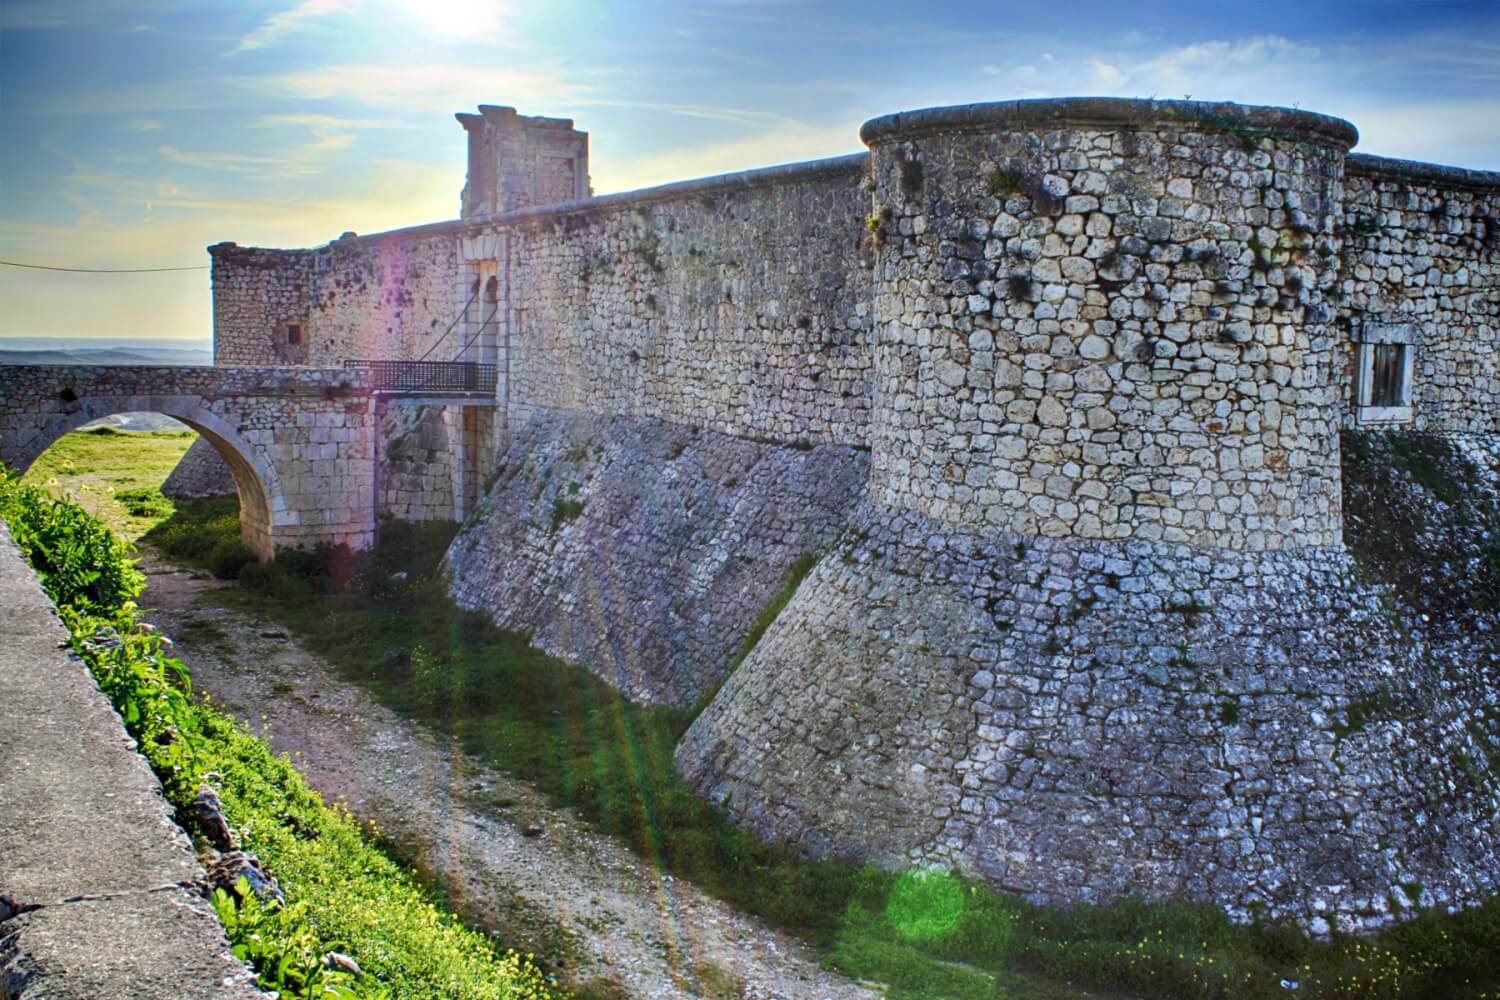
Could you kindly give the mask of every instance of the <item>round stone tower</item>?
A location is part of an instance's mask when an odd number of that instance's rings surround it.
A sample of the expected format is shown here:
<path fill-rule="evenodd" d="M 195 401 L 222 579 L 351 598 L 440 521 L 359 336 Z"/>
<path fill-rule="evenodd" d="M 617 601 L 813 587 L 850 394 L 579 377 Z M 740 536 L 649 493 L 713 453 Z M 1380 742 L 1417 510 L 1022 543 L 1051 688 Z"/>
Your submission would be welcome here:
<path fill-rule="evenodd" d="M 860 133 L 872 150 L 874 205 L 870 226 L 878 242 L 871 501 L 893 511 L 913 511 L 954 527 L 1063 538 L 1161 541 L 1248 551 L 1340 544 L 1340 524 L 1334 338 L 1324 292 L 1333 284 L 1339 244 L 1334 229 L 1344 155 L 1358 136 L 1350 123 L 1309 112 L 1220 104 L 1089 98 L 1006 102 L 900 113 L 869 121 Z"/>

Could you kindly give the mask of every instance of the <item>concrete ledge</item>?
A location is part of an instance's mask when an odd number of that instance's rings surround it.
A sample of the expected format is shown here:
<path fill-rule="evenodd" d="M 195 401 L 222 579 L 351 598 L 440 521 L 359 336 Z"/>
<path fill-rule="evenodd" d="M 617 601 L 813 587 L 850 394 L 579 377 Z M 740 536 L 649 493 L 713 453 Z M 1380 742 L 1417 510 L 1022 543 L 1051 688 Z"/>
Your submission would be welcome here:
<path fill-rule="evenodd" d="M 82 662 L 67 650 L 67 635 L 4 524 L 0 523 L 0 704 L 0 1000 L 101 997 L 158 998 L 257 998 L 252 972 L 231 956 L 217 917 L 191 887 L 202 874 L 187 836 L 173 823 L 158 782 Z"/>

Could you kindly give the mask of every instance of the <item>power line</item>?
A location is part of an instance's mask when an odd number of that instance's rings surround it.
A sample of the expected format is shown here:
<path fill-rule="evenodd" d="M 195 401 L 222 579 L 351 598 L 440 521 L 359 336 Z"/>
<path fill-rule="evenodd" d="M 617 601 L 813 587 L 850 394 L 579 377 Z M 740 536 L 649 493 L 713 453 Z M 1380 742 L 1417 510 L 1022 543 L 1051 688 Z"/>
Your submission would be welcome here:
<path fill-rule="evenodd" d="M 203 265 L 183 267 L 97 269 L 76 268 L 29 264 L 4 260 L 0 260 L 0 265 L 22 268 L 75 273 L 146 273 L 203 270 L 209 269 L 209 265 Z"/>

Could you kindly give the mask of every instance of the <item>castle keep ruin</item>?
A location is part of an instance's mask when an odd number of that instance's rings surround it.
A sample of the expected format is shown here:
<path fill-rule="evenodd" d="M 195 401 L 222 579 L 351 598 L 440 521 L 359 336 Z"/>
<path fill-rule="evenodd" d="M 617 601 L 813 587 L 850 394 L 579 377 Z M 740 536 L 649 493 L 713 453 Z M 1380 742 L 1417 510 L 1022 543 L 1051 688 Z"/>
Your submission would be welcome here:
<path fill-rule="evenodd" d="M 896 113 L 864 125 L 865 154 L 589 198 L 586 137 L 569 123 L 487 106 L 459 118 L 470 139 L 461 219 L 295 250 L 212 246 L 216 358 L 221 365 L 340 365 L 349 360 L 462 361 L 495 366 L 495 395 L 482 406 L 418 405 L 384 410 L 374 496 L 378 514 L 465 521 L 446 559 L 455 597 L 644 700 L 706 705 L 678 747 L 678 765 L 702 792 L 758 830 L 821 854 L 955 865 L 1007 889 L 1063 900 L 1171 893 L 1357 930 L 1391 919 L 1393 885 L 1421 883 L 1426 903 L 1461 904 L 1497 891 L 1500 823 L 1500 630 L 1423 633 L 1366 580 L 1342 545 L 1340 430 L 1389 427 L 1441 434 L 1493 465 L 1500 457 L 1500 175 L 1351 154 L 1353 126 L 1315 113 L 1224 104 L 1067 98 Z M 806 553 L 817 561 L 787 607 L 731 673 L 751 624 Z M 1377 696 L 1422 709 L 1351 725 L 1352 710 Z"/>

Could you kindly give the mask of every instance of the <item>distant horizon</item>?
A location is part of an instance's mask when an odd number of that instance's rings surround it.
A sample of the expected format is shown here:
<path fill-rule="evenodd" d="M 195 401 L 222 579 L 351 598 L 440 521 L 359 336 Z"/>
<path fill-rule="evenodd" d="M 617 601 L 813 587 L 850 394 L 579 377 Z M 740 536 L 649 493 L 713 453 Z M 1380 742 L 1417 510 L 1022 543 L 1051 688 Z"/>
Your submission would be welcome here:
<path fill-rule="evenodd" d="M 205 349 L 212 351 L 213 339 L 211 335 L 199 337 L 168 335 L 157 337 L 123 337 L 106 334 L 54 335 L 33 335 L 0 333 L 0 350 L 37 350 L 60 349 L 62 344 L 78 344 L 87 349 L 96 349 L 104 345 L 126 349 L 133 348 L 146 349 L 165 346 L 175 349 L 181 349 L 200 345 Z"/>

